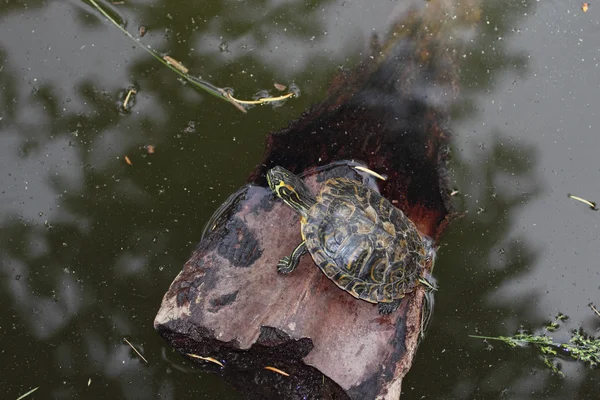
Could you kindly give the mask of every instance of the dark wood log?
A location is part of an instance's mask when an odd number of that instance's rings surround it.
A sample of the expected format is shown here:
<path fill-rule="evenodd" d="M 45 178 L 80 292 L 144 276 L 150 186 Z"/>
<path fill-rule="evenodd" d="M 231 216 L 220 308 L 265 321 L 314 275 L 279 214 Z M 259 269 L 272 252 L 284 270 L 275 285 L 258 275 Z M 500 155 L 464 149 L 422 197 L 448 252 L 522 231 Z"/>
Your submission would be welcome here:
<path fill-rule="evenodd" d="M 251 174 L 248 184 L 232 196 L 210 222 L 207 231 L 191 257 L 166 293 L 155 321 L 155 327 L 168 342 L 183 354 L 191 354 L 205 358 L 188 357 L 221 374 L 250 398 L 323 399 L 399 399 L 402 378 L 410 367 L 420 337 L 425 289 L 420 288 L 404 298 L 399 309 L 391 315 L 379 315 L 376 306 L 356 299 L 336 287 L 314 264 L 307 254 L 292 274 L 284 276 L 277 273 L 276 266 L 279 259 L 289 254 L 300 240 L 300 228 L 297 214 L 273 196 L 266 185 L 264 173 L 272 166 L 281 165 L 295 172 L 306 172 L 308 185 L 316 191 L 321 181 L 332 176 L 347 176 L 377 188 L 414 221 L 420 231 L 438 243 L 444 228 L 454 215 L 448 195 L 446 163 L 449 134 L 446 127 L 447 111 L 456 87 L 453 55 L 434 41 L 441 31 L 419 29 L 425 20 L 414 11 L 396 28 L 393 40 L 376 49 L 376 59 L 364 63 L 351 74 L 340 76 L 334 84 L 329 98 L 280 132 L 270 135 L 263 163 Z M 371 169 L 388 175 L 388 181 L 377 183 L 359 173 L 341 160 L 360 160 Z M 264 367 L 274 367 L 290 375 L 286 376 Z M 324 169 L 317 168 L 333 162 L 339 163 Z"/>

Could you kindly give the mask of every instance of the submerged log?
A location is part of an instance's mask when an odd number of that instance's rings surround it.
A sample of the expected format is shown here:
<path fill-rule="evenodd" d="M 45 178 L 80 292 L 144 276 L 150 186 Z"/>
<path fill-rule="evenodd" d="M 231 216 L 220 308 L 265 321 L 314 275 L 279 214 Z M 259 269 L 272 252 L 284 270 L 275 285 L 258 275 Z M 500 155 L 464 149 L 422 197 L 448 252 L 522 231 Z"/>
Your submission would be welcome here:
<path fill-rule="evenodd" d="M 317 267 L 307 254 L 293 273 L 285 276 L 277 273 L 276 264 L 301 241 L 298 214 L 273 196 L 266 184 L 264 172 L 277 164 L 298 173 L 305 173 L 307 183 L 315 192 L 321 182 L 331 177 L 346 176 L 376 188 L 414 222 L 421 233 L 432 238 L 437 245 L 444 229 L 454 214 L 448 198 L 446 162 L 449 134 L 446 125 L 448 108 L 455 94 L 455 74 L 453 54 L 434 41 L 444 29 L 421 29 L 428 19 L 412 11 L 392 33 L 393 38 L 376 49 L 374 58 L 360 66 L 354 73 L 340 76 L 334 84 L 329 98 L 283 130 L 269 136 L 264 161 L 251 175 L 248 184 L 231 196 L 210 221 L 200 243 L 165 295 L 155 321 L 155 328 L 175 348 L 192 360 L 218 372 L 250 398 L 323 399 L 399 399 L 402 378 L 410 367 L 422 329 L 424 290 L 422 286 L 404 298 L 399 309 L 390 315 L 379 315 L 376 306 L 356 299 L 338 288 Z M 359 160 L 371 169 L 388 176 L 384 183 L 360 174 L 345 160 Z"/>

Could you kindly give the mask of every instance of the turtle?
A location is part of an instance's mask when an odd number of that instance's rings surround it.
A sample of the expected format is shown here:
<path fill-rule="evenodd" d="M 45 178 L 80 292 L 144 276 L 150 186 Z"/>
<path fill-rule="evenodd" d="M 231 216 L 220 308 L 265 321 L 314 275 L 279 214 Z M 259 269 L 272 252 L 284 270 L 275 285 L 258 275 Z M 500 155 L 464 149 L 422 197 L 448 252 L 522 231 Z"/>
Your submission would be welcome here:
<path fill-rule="evenodd" d="M 277 165 L 266 173 L 269 188 L 282 200 L 300 214 L 302 242 L 287 256 L 280 260 L 277 267 L 279 273 L 288 274 L 295 269 L 303 255 L 308 252 L 319 269 L 340 288 L 358 299 L 377 304 L 380 314 L 389 314 L 396 310 L 405 294 L 412 292 L 419 284 L 435 289 L 427 279 L 429 275 L 426 268 L 433 260 L 433 253 L 430 239 L 420 234 L 414 224 L 404 213 L 376 191 L 357 181 L 342 177 L 326 180 L 316 198 L 300 177 Z"/>
<path fill-rule="evenodd" d="M 302 241 L 289 256 L 281 258 L 277 266 L 278 273 L 289 274 L 295 269 L 303 255 L 308 252 L 319 269 L 340 288 L 358 299 L 377 304 L 381 314 L 389 314 L 396 310 L 405 294 L 412 292 L 420 283 L 435 291 L 426 268 L 433 262 L 433 251 L 430 239 L 420 234 L 415 225 L 403 212 L 374 190 L 357 181 L 341 177 L 327 180 L 320 188 L 319 194 L 315 197 L 300 177 L 280 166 L 276 166 L 267 172 L 267 181 L 271 190 L 282 200 L 300 215 Z"/>

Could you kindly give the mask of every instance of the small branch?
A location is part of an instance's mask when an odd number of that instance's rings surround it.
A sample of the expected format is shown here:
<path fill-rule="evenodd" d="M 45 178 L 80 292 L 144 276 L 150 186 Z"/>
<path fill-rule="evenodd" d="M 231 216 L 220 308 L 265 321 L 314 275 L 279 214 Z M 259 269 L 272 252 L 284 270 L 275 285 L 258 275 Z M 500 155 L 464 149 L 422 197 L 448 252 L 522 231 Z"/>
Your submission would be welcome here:
<path fill-rule="evenodd" d="M 25 398 L 26 397 L 30 395 L 39 389 L 39 386 L 33 389 L 32 389 L 26 393 L 17 398 L 16 400 L 20 400 Z"/>
<path fill-rule="evenodd" d="M 137 354 L 144 362 L 148 363 L 148 362 L 138 350 L 125 338 L 122 339 L 137 353 Z"/>
<path fill-rule="evenodd" d="M 580 197 L 569 194 L 568 193 L 568 197 L 572 199 L 576 200 L 588 205 L 592 210 L 597 211 L 599 210 L 596 203 L 582 198 Z"/>

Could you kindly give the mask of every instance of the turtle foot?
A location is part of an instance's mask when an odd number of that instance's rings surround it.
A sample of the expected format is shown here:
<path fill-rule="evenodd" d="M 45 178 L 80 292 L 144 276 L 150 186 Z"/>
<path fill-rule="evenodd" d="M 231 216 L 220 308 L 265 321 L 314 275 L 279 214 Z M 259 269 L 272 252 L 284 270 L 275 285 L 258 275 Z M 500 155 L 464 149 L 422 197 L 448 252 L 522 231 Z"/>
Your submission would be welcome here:
<path fill-rule="evenodd" d="M 277 269 L 279 273 L 284 274 L 288 274 L 292 272 L 295 266 L 291 265 L 290 259 L 291 258 L 286 256 L 280 260 L 277 266 Z"/>
<path fill-rule="evenodd" d="M 395 301 L 387 303 L 378 303 L 378 308 L 379 314 L 384 315 L 388 315 L 392 313 L 397 310 L 399 306 L 401 301 L 399 300 L 395 300 Z"/>

